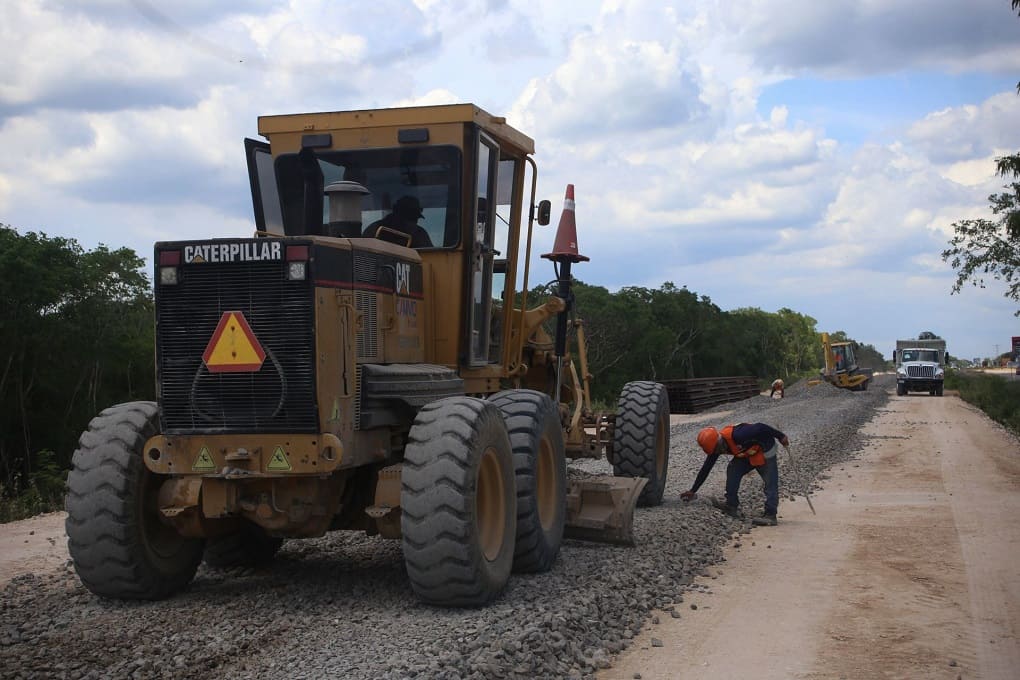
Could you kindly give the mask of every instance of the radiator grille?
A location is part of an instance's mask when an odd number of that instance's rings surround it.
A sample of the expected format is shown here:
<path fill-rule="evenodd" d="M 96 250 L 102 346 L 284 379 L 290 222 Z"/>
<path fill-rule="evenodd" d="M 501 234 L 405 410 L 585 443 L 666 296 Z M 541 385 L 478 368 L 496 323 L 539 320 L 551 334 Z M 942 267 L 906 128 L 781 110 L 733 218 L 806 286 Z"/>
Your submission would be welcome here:
<path fill-rule="evenodd" d="M 354 430 L 360 430 L 362 403 L 363 365 L 359 364 L 356 370 L 356 382 L 354 406 Z"/>
<path fill-rule="evenodd" d="M 361 252 L 355 251 L 353 260 L 354 280 L 357 282 L 376 284 L 378 280 L 378 273 L 379 263 L 378 259 L 367 257 Z"/>
<path fill-rule="evenodd" d="M 363 291 L 355 291 L 355 299 L 356 307 L 361 316 L 361 325 L 357 335 L 357 360 L 374 361 L 378 359 L 378 323 L 377 294 Z"/>
<path fill-rule="evenodd" d="M 159 286 L 157 293 L 157 356 L 161 422 L 164 433 L 217 432 L 315 432 L 318 428 L 315 387 L 313 286 L 309 281 L 287 281 L 284 261 L 268 261 L 193 265 L 182 269 L 179 285 Z M 201 359 L 224 311 L 241 311 L 267 356 L 259 371 L 242 373 L 211 373 Z"/>
<path fill-rule="evenodd" d="M 935 367 L 930 365 L 907 365 L 907 376 L 913 378 L 935 378 Z"/>

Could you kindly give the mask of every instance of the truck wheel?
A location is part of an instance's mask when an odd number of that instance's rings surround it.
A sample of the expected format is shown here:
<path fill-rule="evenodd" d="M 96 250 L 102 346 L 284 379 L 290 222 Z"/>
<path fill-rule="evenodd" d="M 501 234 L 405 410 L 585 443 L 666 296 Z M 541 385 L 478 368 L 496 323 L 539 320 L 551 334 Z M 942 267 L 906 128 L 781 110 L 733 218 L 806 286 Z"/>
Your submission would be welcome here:
<path fill-rule="evenodd" d="M 166 477 L 149 472 L 141 459 L 145 440 L 159 432 L 157 408 L 154 402 L 132 402 L 109 407 L 91 421 L 73 456 L 66 497 L 68 548 L 76 570 L 84 585 L 95 594 L 111 598 L 152 600 L 164 598 L 185 587 L 193 578 L 202 556 L 203 540 L 183 537 L 162 521 L 157 506 L 158 491 Z"/>
<path fill-rule="evenodd" d="M 411 585 L 419 597 L 429 603 L 446 606 L 479 606 L 491 600 L 506 586 L 513 560 L 516 523 L 513 461 L 509 438 L 502 415 L 496 405 L 481 399 L 459 396 L 434 401 L 420 410 L 409 432 L 401 476 L 401 524 L 404 559 Z"/>
<path fill-rule="evenodd" d="M 939 384 L 936 388 L 936 396 L 942 397 L 943 396 L 944 386 Z"/>
<path fill-rule="evenodd" d="M 896 390 L 897 395 L 900 396 L 905 396 L 907 392 L 905 386 L 901 385 L 898 384 Z"/>
<path fill-rule="evenodd" d="M 614 460 L 614 475 L 630 477 L 643 477 L 649 479 L 638 499 L 638 506 L 655 506 L 661 504 L 668 470 L 669 442 L 669 403 L 665 387 L 658 383 L 646 381 L 628 382 L 624 387 L 618 402 L 613 442 Z"/>
<path fill-rule="evenodd" d="M 558 408 L 548 395 L 533 390 L 519 389 L 500 392 L 491 397 L 490 401 L 500 409 L 507 427 L 512 451 L 516 488 L 517 524 L 513 568 L 517 572 L 544 572 L 549 570 L 555 561 L 563 538 L 566 513 L 566 463 L 562 427 Z"/>
<path fill-rule="evenodd" d="M 204 562 L 209 566 L 221 568 L 262 565 L 271 561 L 283 543 L 283 539 L 270 536 L 260 527 L 248 521 L 243 521 L 241 527 L 235 532 L 222 536 L 207 539 L 204 554 Z"/>

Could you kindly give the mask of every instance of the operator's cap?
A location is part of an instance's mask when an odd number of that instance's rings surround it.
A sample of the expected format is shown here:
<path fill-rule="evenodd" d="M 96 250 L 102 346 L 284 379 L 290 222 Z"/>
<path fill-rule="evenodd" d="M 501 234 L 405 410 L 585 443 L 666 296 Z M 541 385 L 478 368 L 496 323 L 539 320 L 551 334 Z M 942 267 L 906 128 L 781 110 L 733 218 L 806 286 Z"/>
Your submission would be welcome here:
<path fill-rule="evenodd" d="M 712 427 L 708 427 L 699 431 L 697 437 L 697 441 L 700 446 L 707 455 L 710 455 L 714 453 L 720 436 L 716 429 Z"/>
<path fill-rule="evenodd" d="M 415 196 L 407 195 L 396 200 L 393 205 L 393 213 L 398 216 L 412 219 L 416 219 L 424 217 L 420 201 Z"/>

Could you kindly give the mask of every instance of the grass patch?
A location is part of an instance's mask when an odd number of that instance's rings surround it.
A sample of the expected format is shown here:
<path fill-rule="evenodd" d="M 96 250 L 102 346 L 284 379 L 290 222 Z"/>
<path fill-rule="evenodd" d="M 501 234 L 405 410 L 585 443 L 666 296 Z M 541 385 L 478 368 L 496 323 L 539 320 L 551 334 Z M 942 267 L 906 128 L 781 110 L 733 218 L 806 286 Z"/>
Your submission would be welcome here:
<path fill-rule="evenodd" d="M 949 371 L 946 376 L 945 387 L 959 392 L 961 398 L 979 408 L 991 418 L 1004 426 L 1015 434 L 1020 435 L 1020 382 L 999 375 L 958 371 Z"/>
<path fill-rule="evenodd" d="M 54 511 L 63 510 L 67 471 L 60 468 L 56 461 L 56 456 L 51 450 L 41 450 L 35 456 L 36 469 L 31 476 L 27 484 L 20 488 L 9 488 L 0 483 L 0 524 L 19 520 Z"/>
<path fill-rule="evenodd" d="M 0 497 L 0 524 L 26 519 L 41 514 L 57 511 L 65 509 L 63 495 L 56 498 L 42 495 L 37 488 L 31 487 L 19 495 L 12 497 Z M 0 492 L 4 491 L 0 487 Z"/>

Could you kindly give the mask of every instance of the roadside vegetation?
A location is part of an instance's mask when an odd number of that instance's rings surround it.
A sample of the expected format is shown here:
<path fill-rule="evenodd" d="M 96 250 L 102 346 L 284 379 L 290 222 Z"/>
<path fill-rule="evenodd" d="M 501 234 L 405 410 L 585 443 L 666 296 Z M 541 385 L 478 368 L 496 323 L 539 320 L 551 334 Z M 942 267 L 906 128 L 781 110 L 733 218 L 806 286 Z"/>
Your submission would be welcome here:
<path fill-rule="evenodd" d="M 985 277 L 1003 282 L 1006 286 L 1005 298 L 1020 302 L 1020 152 L 995 158 L 996 174 L 1005 181 L 1002 192 L 988 197 L 991 216 L 963 220 L 953 223 L 954 234 L 942 256 L 943 261 L 947 262 L 956 270 L 957 276 L 951 292 L 958 293 L 967 282 L 978 288 L 985 288 Z M 1014 12 L 1020 13 L 1020 0 L 1012 0 L 1011 5 Z M 1016 92 L 1020 95 L 1020 81 Z M 1020 309 L 1014 314 L 1020 316 Z"/>
<path fill-rule="evenodd" d="M 66 475 L 79 435 L 98 412 L 120 402 L 155 399 L 154 339 L 152 290 L 143 259 L 128 248 L 111 250 L 103 245 L 87 252 L 74 240 L 18 231 L 0 223 L 0 523 L 62 508 Z M 599 403 L 613 407 L 624 384 L 630 381 L 753 375 L 764 389 L 779 376 L 789 385 L 802 378 L 817 375 L 824 361 L 815 319 L 786 308 L 773 313 L 754 308 L 723 311 L 706 296 L 668 282 L 657 289 L 626 287 L 616 292 L 576 282 L 574 316 L 585 321 L 593 397 Z M 857 352 L 860 365 L 881 370 L 885 363 L 877 349 L 864 344 Z M 530 307 L 543 302 L 552 290 L 539 288 L 529 295 Z M 845 331 L 826 329 L 835 340 L 849 340 Z"/>
<path fill-rule="evenodd" d="M 104 245 L 87 252 L 72 239 L 52 238 L 36 233 L 20 234 L 10 226 L 0 225 L 0 521 L 8 521 L 63 507 L 64 481 L 77 439 L 92 417 L 105 407 L 123 401 L 154 398 L 153 311 L 149 280 L 142 269 L 144 261 L 129 249 L 110 250 Z"/>
<path fill-rule="evenodd" d="M 1011 380 L 1002 375 L 979 372 L 954 370 L 947 373 L 945 384 L 946 389 L 958 390 L 961 398 L 979 408 L 991 418 L 1004 426 L 1016 435 L 1020 436 L 1020 381 Z"/>

